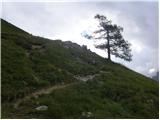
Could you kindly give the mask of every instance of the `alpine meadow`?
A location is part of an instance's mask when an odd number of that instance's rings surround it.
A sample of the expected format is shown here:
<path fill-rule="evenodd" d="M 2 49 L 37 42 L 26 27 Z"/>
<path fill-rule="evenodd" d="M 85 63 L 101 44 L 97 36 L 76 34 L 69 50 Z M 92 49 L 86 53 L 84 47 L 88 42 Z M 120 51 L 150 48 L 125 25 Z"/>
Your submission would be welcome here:
<path fill-rule="evenodd" d="M 38 36 L 12 23 L 12 16 L 9 20 L 4 17 L 1 18 L 1 118 L 6 119 L 84 119 L 159 119 L 159 81 L 152 79 L 152 77 L 147 76 L 132 69 L 125 65 L 115 61 L 115 58 L 119 58 L 130 64 L 134 61 L 134 50 L 130 41 L 122 31 L 129 32 L 120 23 L 116 23 L 111 21 L 104 11 L 102 14 L 97 12 L 92 19 L 98 23 L 97 29 L 91 29 L 94 31 L 88 33 L 81 31 L 82 38 L 88 41 L 94 42 L 95 49 L 98 49 L 103 51 L 107 57 L 104 57 L 94 52 L 86 45 L 81 45 L 71 40 L 63 41 L 63 38 L 53 39 Z M 45 19 L 52 19 L 41 17 L 44 24 L 39 26 L 45 29 Z M 34 22 L 27 22 L 29 23 L 23 22 L 24 26 L 30 25 Z M 58 30 L 66 26 L 58 26 Z M 63 21 L 67 22 L 66 17 Z M 95 26 L 97 25 L 93 24 L 91 25 Z M 69 31 L 72 28 L 68 28 Z M 27 15 L 27 13 L 22 15 Z"/>

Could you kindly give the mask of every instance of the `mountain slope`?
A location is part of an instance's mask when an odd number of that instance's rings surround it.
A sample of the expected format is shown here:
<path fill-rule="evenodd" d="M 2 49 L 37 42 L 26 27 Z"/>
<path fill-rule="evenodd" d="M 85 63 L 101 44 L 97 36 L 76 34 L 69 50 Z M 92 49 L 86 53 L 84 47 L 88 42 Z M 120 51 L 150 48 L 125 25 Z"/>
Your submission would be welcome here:
<path fill-rule="evenodd" d="M 30 34 L 25 31 L 13 25 L 2 19 L 1 20 L 1 28 L 3 31 L 1 32 L 5 33 L 16 34 L 21 34 L 25 35 Z"/>
<path fill-rule="evenodd" d="M 92 52 L 84 46 L 80 46 L 69 41 L 65 42 L 58 40 L 53 41 L 48 39 L 35 36 L 33 36 L 24 31 L 1 19 L 2 33 L 1 32 L 2 48 L 2 57 L 1 61 L 2 65 L 2 73 L 1 71 L 2 79 L 2 118 L 158 118 L 159 114 L 158 107 L 159 101 L 158 90 L 159 88 L 158 83 L 119 64 L 108 61 Z M 31 97 L 28 99 L 24 99 L 24 98 L 44 89 L 56 86 L 66 85 L 70 84 L 72 85 L 60 89 L 56 89 L 46 94 L 41 94 L 37 97 Z M 48 110 L 39 111 L 35 108 L 46 105 Z M 16 108 L 13 107 L 17 101 L 21 101 L 20 105 Z"/>

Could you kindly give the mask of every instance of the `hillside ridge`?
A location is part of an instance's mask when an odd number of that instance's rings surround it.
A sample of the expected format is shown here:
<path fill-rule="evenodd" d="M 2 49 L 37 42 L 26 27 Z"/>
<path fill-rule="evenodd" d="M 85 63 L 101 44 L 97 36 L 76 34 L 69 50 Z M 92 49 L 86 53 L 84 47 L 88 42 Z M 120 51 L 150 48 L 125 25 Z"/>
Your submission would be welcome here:
<path fill-rule="evenodd" d="M 85 46 L 81 46 L 75 43 L 69 41 L 65 42 L 58 40 L 51 40 L 37 36 L 32 35 L 8 23 L 1 20 L 2 31 L 1 32 L 1 48 L 2 52 L 1 57 L 1 64 L 2 68 L 1 75 L 1 84 L 2 118 L 69 118 L 140 118 L 158 118 L 159 114 L 158 106 L 159 102 L 159 87 L 157 82 L 134 71 L 120 64 L 115 63 L 103 58 L 91 51 Z M 36 108 L 44 105 L 48 107 L 48 109 L 44 111 L 38 111 Z M 35 99 L 34 96 L 39 95 Z"/>

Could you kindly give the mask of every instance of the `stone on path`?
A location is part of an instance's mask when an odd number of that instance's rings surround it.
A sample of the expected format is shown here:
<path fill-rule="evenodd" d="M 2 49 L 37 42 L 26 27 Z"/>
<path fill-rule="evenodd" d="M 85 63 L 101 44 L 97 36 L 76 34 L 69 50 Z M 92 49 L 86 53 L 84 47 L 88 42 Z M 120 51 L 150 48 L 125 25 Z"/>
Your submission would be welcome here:
<path fill-rule="evenodd" d="M 41 106 L 40 106 L 36 108 L 35 109 L 39 111 L 44 111 L 48 109 L 48 106 L 44 105 L 43 105 Z"/>

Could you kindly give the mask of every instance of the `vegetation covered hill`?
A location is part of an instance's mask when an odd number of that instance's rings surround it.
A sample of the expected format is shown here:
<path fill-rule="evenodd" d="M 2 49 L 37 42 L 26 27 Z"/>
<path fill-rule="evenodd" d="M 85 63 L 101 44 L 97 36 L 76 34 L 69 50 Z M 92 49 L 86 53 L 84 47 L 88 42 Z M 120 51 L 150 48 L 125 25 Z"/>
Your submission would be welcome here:
<path fill-rule="evenodd" d="M 24 31 L 1 19 L 1 25 L 2 29 L 1 38 L 1 59 L 1 64 L 2 68 L 1 75 L 1 83 L 2 113 L 2 118 L 158 118 L 159 114 L 158 104 L 159 106 L 159 92 L 158 82 L 154 81 L 119 64 L 107 60 L 88 50 L 86 46 L 80 46 L 69 41 L 65 42 L 58 40 L 51 40 L 44 38 L 31 35 Z M 46 109 L 40 110 L 37 108 L 45 106 Z"/>

